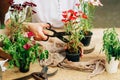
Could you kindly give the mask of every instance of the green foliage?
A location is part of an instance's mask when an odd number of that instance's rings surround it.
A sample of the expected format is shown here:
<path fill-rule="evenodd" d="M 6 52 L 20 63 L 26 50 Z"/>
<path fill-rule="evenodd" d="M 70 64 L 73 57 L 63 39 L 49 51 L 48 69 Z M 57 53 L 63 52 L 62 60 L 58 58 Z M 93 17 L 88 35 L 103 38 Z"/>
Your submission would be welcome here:
<path fill-rule="evenodd" d="M 45 59 L 47 59 L 49 54 L 50 53 L 46 50 L 44 50 L 40 55 L 40 60 Z"/>
<path fill-rule="evenodd" d="M 2 43 L 3 41 L 3 46 L 2 47 L 4 51 L 12 56 L 12 60 L 9 61 L 10 65 L 10 67 L 13 67 L 14 65 L 18 67 L 20 67 L 20 63 L 18 62 L 22 61 L 27 64 L 27 63 L 34 62 L 35 62 L 35 61 L 40 55 L 42 51 L 42 50 L 41 46 L 37 43 L 36 44 L 32 44 L 32 41 L 28 38 L 23 36 L 22 34 L 18 33 L 16 35 L 15 41 L 12 41 L 8 36 L 4 35 L 5 36 L 1 35 Z M 29 43 L 31 46 L 27 51 L 23 46 L 27 43 Z"/>
<path fill-rule="evenodd" d="M 4 29 L 5 27 L 5 25 L 0 23 L 0 29 Z"/>
<path fill-rule="evenodd" d="M 80 25 L 81 25 L 83 29 L 82 29 L 84 32 L 85 33 L 91 30 L 92 27 L 93 29 L 93 22 L 95 9 L 95 6 L 91 5 L 93 4 L 90 4 L 87 2 L 82 1 L 81 6 L 83 12 L 87 15 L 87 19 L 81 18 L 81 22 Z"/>
<path fill-rule="evenodd" d="M 25 28 L 25 24 L 24 26 L 23 22 L 30 21 L 31 17 L 31 14 L 29 13 L 28 12 L 26 17 L 26 7 L 24 7 L 26 4 L 26 6 L 28 5 L 29 6 L 29 10 L 30 12 L 32 11 L 32 7 L 36 5 L 35 4 L 27 2 L 23 4 L 25 5 L 24 6 L 20 5 L 21 4 L 12 4 L 12 7 L 10 9 L 10 24 L 8 26 L 9 31 L 9 35 L 0 35 L 0 37 L 2 40 L 3 45 L 2 48 L 5 52 L 11 55 L 12 59 L 9 61 L 10 67 L 14 67 L 15 66 L 20 67 L 20 65 L 24 63 L 25 64 L 29 64 L 31 61 L 32 63 L 36 61 L 37 58 L 38 60 L 38 57 L 40 57 L 40 59 L 43 59 L 48 58 L 48 54 L 44 54 L 45 55 L 41 57 L 40 56 L 41 55 L 44 53 L 48 53 L 46 49 L 45 52 L 40 45 L 33 39 L 34 35 L 34 33 L 30 32 L 26 32 Z M 25 37 L 25 33 L 27 33 L 26 35 Z"/>
<path fill-rule="evenodd" d="M 115 30 L 115 28 L 112 28 L 108 29 L 104 31 L 103 42 L 103 52 L 104 50 L 107 57 L 109 63 L 110 59 L 111 61 L 111 57 L 115 57 L 115 59 L 119 59 L 120 57 L 120 42 L 118 36 L 118 35 Z"/>
<path fill-rule="evenodd" d="M 80 2 L 80 4 L 81 12 L 85 13 L 83 15 L 83 17 L 87 16 L 85 17 L 87 18 L 81 18 L 80 16 L 80 26 L 81 26 L 84 33 L 85 35 L 89 34 L 87 33 L 92 31 L 90 30 L 94 27 L 93 23 L 95 11 L 96 7 L 100 6 L 104 6 L 103 5 L 99 0 L 79 0 Z"/>
<path fill-rule="evenodd" d="M 64 27 L 67 33 L 70 33 L 72 35 L 68 35 L 68 38 L 69 42 L 67 44 L 67 48 L 70 52 L 74 52 L 77 53 L 80 49 L 81 47 L 82 49 L 82 43 L 81 45 L 80 40 L 85 36 L 81 33 L 80 35 L 80 27 L 79 29 L 80 25 L 79 27 L 78 23 L 74 23 L 71 21 L 69 22 L 68 23 L 68 24 Z"/>

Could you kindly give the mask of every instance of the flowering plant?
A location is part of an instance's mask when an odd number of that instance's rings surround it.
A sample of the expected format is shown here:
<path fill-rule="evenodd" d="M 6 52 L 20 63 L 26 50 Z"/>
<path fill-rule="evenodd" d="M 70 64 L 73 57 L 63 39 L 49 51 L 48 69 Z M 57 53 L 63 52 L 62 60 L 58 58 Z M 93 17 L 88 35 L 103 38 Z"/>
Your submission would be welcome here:
<path fill-rule="evenodd" d="M 85 13 L 87 17 L 87 19 L 80 18 L 80 22 L 81 20 L 80 25 L 82 28 L 82 32 L 83 30 L 84 34 L 88 34 L 89 31 L 90 33 L 90 31 L 93 26 L 93 22 L 95 10 L 96 6 L 103 6 L 103 4 L 98 0 L 80 0 L 80 4 L 81 2 L 80 7 L 83 13 Z"/>
<path fill-rule="evenodd" d="M 82 45 L 79 40 L 82 39 L 83 35 L 81 33 L 80 35 L 80 30 L 82 30 L 78 27 L 80 27 L 78 23 L 79 23 L 78 17 L 79 19 L 79 17 L 86 18 L 84 13 L 82 13 L 79 11 L 75 11 L 71 9 L 67 11 L 63 11 L 63 15 L 62 13 L 63 18 L 62 21 L 63 21 L 65 26 L 64 25 L 65 31 L 69 34 L 71 35 L 68 35 L 68 38 L 69 42 L 67 44 L 67 49 L 71 52 L 79 52 L 77 51 L 81 49 L 80 48 L 82 47 Z"/>
<path fill-rule="evenodd" d="M 25 65 L 29 65 L 31 61 L 32 62 L 36 61 L 36 60 L 39 56 L 40 58 L 40 59 L 49 57 L 47 56 L 43 56 L 45 55 L 43 54 L 48 55 L 48 51 L 47 50 L 43 51 L 41 46 L 33 39 L 34 35 L 34 33 L 32 32 L 27 31 L 26 33 L 26 31 L 25 24 L 24 26 L 23 22 L 29 21 L 29 20 L 31 16 L 29 17 L 26 16 L 26 12 L 27 8 L 29 7 L 30 12 L 29 14 L 34 13 L 36 12 L 34 11 L 33 11 L 31 7 L 35 7 L 36 6 L 35 4 L 30 2 L 26 2 L 22 4 L 13 4 L 13 1 L 11 4 L 10 13 L 11 11 L 10 19 L 10 23 L 8 27 L 9 27 L 9 32 L 10 32 L 9 36 L 5 35 L 2 35 L 0 36 L 2 40 L 3 45 L 2 47 L 5 52 L 11 55 L 12 59 L 9 61 L 10 65 L 10 67 L 13 67 L 14 65 L 18 67 L 27 68 L 29 68 Z M 28 16 L 28 12 L 27 14 Z"/>
<path fill-rule="evenodd" d="M 14 34 L 17 34 L 15 33 L 19 32 L 23 33 L 25 28 L 25 24 L 24 26 L 23 22 L 27 22 L 31 21 L 32 17 L 30 16 L 35 13 L 36 13 L 33 9 L 32 11 L 32 7 L 36 7 L 36 4 L 35 4 L 31 2 L 25 2 L 22 4 L 14 4 L 14 2 L 10 2 L 10 6 L 11 5 L 9 13 L 10 13 L 10 21 L 11 21 L 9 25 L 8 24 L 9 28 L 8 26 L 10 32 L 9 32 L 13 40 Z"/>

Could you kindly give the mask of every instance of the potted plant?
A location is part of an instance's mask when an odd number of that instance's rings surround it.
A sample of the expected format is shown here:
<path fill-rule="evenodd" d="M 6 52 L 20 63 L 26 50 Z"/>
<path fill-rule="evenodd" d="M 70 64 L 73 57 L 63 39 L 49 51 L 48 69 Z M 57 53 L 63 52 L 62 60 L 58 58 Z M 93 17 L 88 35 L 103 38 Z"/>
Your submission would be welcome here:
<path fill-rule="evenodd" d="M 80 25 L 82 29 L 82 31 L 84 35 L 84 38 L 80 41 L 82 42 L 84 46 L 89 46 L 91 39 L 91 38 L 93 34 L 91 30 L 93 27 L 93 23 L 95 10 L 96 6 L 103 6 L 99 0 L 80 0 L 80 4 L 81 2 L 80 6 L 81 10 L 84 14 L 81 15 L 86 18 L 81 18 L 80 16 Z"/>
<path fill-rule="evenodd" d="M 75 11 L 70 9 L 71 10 L 64 11 L 62 15 L 63 17 L 62 21 L 63 21 L 65 26 L 64 27 L 66 33 L 69 34 L 71 34 L 67 36 L 69 42 L 67 43 L 66 44 L 66 58 L 71 61 L 75 61 L 73 62 L 79 61 L 79 59 L 82 54 L 82 45 L 80 41 L 78 40 L 80 39 L 84 36 L 81 34 L 79 34 L 80 29 L 77 21 L 78 16 L 81 16 L 76 14 L 79 13 Z"/>
<path fill-rule="evenodd" d="M 30 7 L 35 7 L 36 5 L 34 3 L 28 2 L 26 2 L 22 4 L 16 4 L 12 3 L 11 5 L 10 12 L 11 13 L 10 16 L 10 23 L 8 27 L 9 29 L 9 35 L 1 35 L 0 37 L 2 40 L 2 47 L 3 51 L 4 51 L 9 54 L 12 58 L 13 59 L 9 60 L 10 67 L 14 67 L 14 66 L 18 67 L 21 72 L 28 72 L 30 67 L 30 63 L 33 62 L 34 62 L 39 58 L 37 57 L 43 58 L 44 58 L 44 56 L 45 52 L 48 56 L 48 52 L 44 51 L 41 46 L 40 44 L 39 44 L 33 39 L 34 35 L 33 33 L 28 31 L 26 33 L 25 24 L 24 26 L 23 22 L 29 21 L 30 18 L 27 18 L 26 20 L 26 14 L 25 12 L 27 7 L 29 7 L 31 10 L 32 8 Z"/>
<path fill-rule="evenodd" d="M 107 58 L 106 67 L 107 72 L 112 73 L 118 72 L 117 71 L 119 62 L 120 54 L 120 42 L 118 36 L 118 35 L 115 30 L 115 28 L 111 28 L 109 29 L 108 29 L 104 31 L 103 40 L 103 50 L 105 53 Z"/>

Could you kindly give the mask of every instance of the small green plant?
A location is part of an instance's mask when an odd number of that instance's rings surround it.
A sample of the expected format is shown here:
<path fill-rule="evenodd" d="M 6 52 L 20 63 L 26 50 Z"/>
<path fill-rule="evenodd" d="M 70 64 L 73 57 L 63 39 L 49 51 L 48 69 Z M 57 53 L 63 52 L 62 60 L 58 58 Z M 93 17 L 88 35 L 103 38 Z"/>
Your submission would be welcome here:
<path fill-rule="evenodd" d="M 115 30 L 115 28 L 112 28 L 108 29 L 104 31 L 103 40 L 103 52 L 104 50 L 107 57 L 108 63 L 111 59 L 111 57 L 115 57 L 115 60 L 120 58 L 120 42 L 118 36 L 118 35 Z"/>
<path fill-rule="evenodd" d="M 10 55 L 12 58 L 13 59 L 9 61 L 10 67 L 14 67 L 14 65 L 18 67 L 20 67 L 20 61 L 21 61 L 26 64 L 29 64 L 30 62 L 34 62 L 40 55 L 42 53 L 42 49 L 41 46 L 37 43 L 34 42 L 36 41 L 31 41 L 28 37 L 24 37 L 21 33 L 17 33 L 16 36 L 15 41 L 12 41 L 9 37 L 5 35 L 1 35 L 2 43 L 3 44 L 2 48 L 6 53 L 10 54 Z"/>

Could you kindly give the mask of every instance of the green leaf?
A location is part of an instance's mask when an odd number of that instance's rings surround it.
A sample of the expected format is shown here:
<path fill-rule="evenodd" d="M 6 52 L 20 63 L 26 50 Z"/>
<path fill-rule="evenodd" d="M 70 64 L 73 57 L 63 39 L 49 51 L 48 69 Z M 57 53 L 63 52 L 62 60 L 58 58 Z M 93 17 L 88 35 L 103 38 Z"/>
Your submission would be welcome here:
<path fill-rule="evenodd" d="M 45 59 L 47 59 L 49 54 L 50 53 L 46 50 L 44 50 L 40 55 L 40 60 Z"/>

